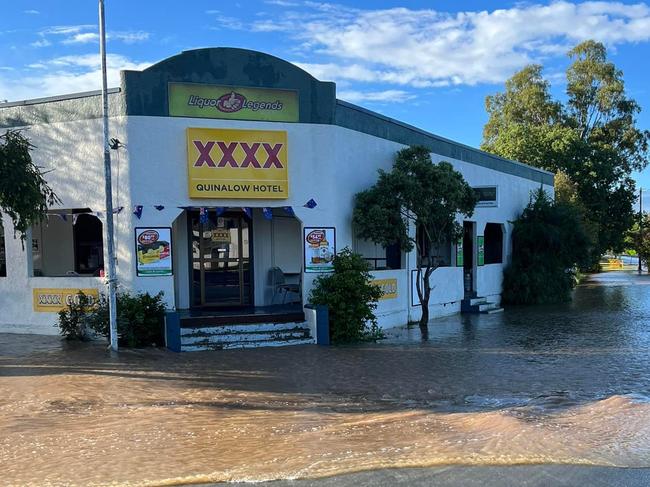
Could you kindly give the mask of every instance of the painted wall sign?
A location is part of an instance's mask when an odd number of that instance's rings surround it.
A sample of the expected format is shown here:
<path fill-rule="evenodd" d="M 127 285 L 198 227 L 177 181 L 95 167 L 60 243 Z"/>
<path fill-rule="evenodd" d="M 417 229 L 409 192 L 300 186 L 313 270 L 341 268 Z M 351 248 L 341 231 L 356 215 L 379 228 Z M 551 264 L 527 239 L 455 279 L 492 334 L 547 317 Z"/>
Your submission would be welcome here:
<path fill-rule="evenodd" d="M 298 92 L 293 90 L 268 89 L 219 85 L 180 83 L 168 83 L 169 116 L 247 120 L 298 122 L 299 116 Z"/>
<path fill-rule="evenodd" d="M 152 227 L 150 228 L 135 228 L 136 262 L 136 266 L 137 276 L 169 276 L 173 274 L 172 263 L 172 251 L 171 228 L 167 227 Z"/>
<path fill-rule="evenodd" d="M 387 279 L 376 279 L 372 281 L 372 284 L 379 287 L 382 291 L 382 296 L 378 299 L 382 300 L 395 299 L 398 297 L 398 284 L 396 278 L 389 278 Z"/>
<path fill-rule="evenodd" d="M 187 137 L 189 188 L 189 197 L 194 198 L 205 198 L 286 199 L 288 195 L 288 152 L 286 131 L 243 130 L 225 129 L 187 128 Z"/>
<path fill-rule="evenodd" d="M 461 237 L 456 244 L 456 266 L 461 268 L 464 264 L 463 242 L 463 240 Z"/>
<path fill-rule="evenodd" d="M 479 266 L 483 266 L 485 262 L 485 253 L 484 236 L 477 236 L 477 265 Z"/>
<path fill-rule="evenodd" d="M 334 227 L 308 228 L 304 228 L 304 263 L 305 272 L 313 273 L 316 272 L 333 272 L 333 259 L 336 254 L 336 239 Z"/>
<path fill-rule="evenodd" d="M 80 288 L 65 288 L 61 289 L 43 288 L 33 288 L 33 310 L 36 312 L 58 312 L 65 309 L 74 302 L 78 302 L 78 294 L 81 290 L 89 299 L 91 305 L 99 300 L 99 293 L 98 289 L 88 288 L 78 289 Z"/>

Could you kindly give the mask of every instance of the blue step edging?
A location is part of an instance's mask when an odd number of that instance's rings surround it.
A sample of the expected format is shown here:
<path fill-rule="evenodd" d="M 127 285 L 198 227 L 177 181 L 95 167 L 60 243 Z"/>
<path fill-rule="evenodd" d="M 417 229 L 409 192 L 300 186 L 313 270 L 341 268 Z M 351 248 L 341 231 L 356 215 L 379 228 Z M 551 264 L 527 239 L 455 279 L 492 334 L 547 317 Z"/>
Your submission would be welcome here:
<path fill-rule="evenodd" d="M 180 317 L 178 312 L 170 311 L 165 313 L 165 342 L 166 346 L 170 351 L 177 352 L 181 352 L 181 336 Z"/>

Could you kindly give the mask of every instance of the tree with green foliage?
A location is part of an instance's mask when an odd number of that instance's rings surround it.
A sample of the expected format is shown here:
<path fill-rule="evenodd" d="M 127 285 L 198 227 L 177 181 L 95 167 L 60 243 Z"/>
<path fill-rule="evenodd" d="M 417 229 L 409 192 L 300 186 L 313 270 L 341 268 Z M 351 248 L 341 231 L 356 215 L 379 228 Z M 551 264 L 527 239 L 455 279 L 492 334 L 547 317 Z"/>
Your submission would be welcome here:
<path fill-rule="evenodd" d="M 594 41 L 584 41 L 567 53 L 573 62 L 567 70 L 567 101 L 564 105 L 550 95 L 550 84 L 543 78 L 541 65 L 530 65 L 525 67 L 506 82 L 504 92 L 487 97 L 485 106 L 490 118 L 484 128 L 482 149 L 499 155 L 554 172 L 562 172 L 575 187 L 578 202 L 583 209 L 589 227 L 597 233 L 591 261 L 591 265 L 608 249 L 618 251 L 623 248 L 625 232 L 633 224 L 635 191 L 631 172 L 641 170 L 647 166 L 650 132 L 637 128 L 636 117 L 640 111 L 639 105 L 626 95 L 622 72 L 612 63 L 608 61 L 605 46 Z"/>
<path fill-rule="evenodd" d="M 320 275 L 315 281 L 309 297 L 310 303 L 326 305 L 329 311 L 330 337 L 333 343 L 352 343 L 362 341 L 375 340 L 382 337 L 374 311 L 382 294 L 381 289 L 373 284 L 368 262 L 360 255 L 352 252 L 347 246 L 333 258 L 333 273 Z"/>
<path fill-rule="evenodd" d="M 33 163 L 30 152 L 33 146 L 29 141 L 20 131 L 10 130 L 0 136 L 0 210 L 8 214 L 13 223 L 14 229 L 20 233 L 22 239 L 24 239 L 26 231 L 34 224 L 42 221 L 45 217 L 48 206 L 61 202 L 44 178 L 45 173 L 41 172 L 40 168 Z"/>
<path fill-rule="evenodd" d="M 643 265 L 647 268 L 650 261 L 650 215 L 644 211 L 642 218 L 642 231 L 640 230 L 639 221 L 639 212 L 637 212 L 635 216 L 635 223 L 628 231 L 625 238 L 626 250 L 632 250 L 631 255 L 635 255 L 639 257 Z"/>
<path fill-rule="evenodd" d="M 423 338 L 428 338 L 429 301 L 431 290 L 430 277 L 440 263 L 429 250 L 457 240 L 462 234 L 462 227 L 457 220 L 457 216 L 472 216 L 477 200 L 475 193 L 459 173 L 448 162 L 432 163 L 430 152 L 426 147 L 416 146 L 399 150 L 391 172 L 380 170 L 377 183 L 369 189 L 356 195 L 353 217 L 353 223 L 357 236 L 385 247 L 397 244 L 404 253 L 416 248 L 418 257 L 416 287 L 422 311 L 422 316 L 419 323 Z"/>
<path fill-rule="evenodd" d="M 541 188 L 532 195 L 531 200 L 520 216 L 514 222 L 512 236 L 512 263 L 505 269 L 502 298 L 504 303 L 517 304 L 537 304 L 562 302 L 570 299 L 570 293 L 576 282 L 576 266 L 585 265 L 589 257 L 591 242 L 580 211 L 575 205 L 561 201 L 553 201 L 545 191 Z"/>

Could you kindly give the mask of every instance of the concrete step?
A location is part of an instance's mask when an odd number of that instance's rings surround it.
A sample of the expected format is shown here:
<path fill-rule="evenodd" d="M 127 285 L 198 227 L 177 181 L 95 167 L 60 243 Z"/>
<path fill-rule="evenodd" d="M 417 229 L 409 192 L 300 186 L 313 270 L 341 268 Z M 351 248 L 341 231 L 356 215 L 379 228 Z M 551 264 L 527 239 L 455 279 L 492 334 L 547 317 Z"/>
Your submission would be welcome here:
<path fill-rule="evenodd" d="M 215 334 L 198 333 L 191 335 L 183 335 L 181 338 L 181 345 L 187 345 L 199 343 L 222 343 L 245 342 L 250 342 L 268 340 L 283 340 L 287 341 L 295 339 L 309 338 L 309 330 L 301 328 L 286 330 L 280 330 L 272 332 L 260 333 L 237 333 Z"/>
<path fill-rule="evenodd" d="M 251 341 L 219 343 L 203 342 L 185 345 L 182 345 L 181 350 L 183 352 L 235 349 L 267 347 L 274 347 L 296 345 L 314 344 L 315 340 L 312 338 L 301 338 L 303 339 L 280 340 L 263 340 Z"/>
<path fill-rule="evenodd" d="M 476 297 L 472 298 L 464 299 L 461 303 L 461 313 L 482 314 L 489 314 L 501 312 L 504 310 L 500 307 L 496 303 L 487 301 L 486 297 Z"/>
<path fill-rule="evenodd" d="M 504 312 L 504 308 L 499 307 L 495 307 L 485 312 L 487 314 L 491 314 L 500 313 Z"/>
<path fill-rule="evenodd" d="M 298 328 L 307 328 L 306 322 L 291 322 L 289 323 L 262 323 L 240 324 L 228 324 L 212 326 L 180 328 L 181 337 L 200 334 L 212 335 L 213 334 L 228 334 L 251 333 L 259 333 L 274 332 L 284 330 L 292 330 Z"/>

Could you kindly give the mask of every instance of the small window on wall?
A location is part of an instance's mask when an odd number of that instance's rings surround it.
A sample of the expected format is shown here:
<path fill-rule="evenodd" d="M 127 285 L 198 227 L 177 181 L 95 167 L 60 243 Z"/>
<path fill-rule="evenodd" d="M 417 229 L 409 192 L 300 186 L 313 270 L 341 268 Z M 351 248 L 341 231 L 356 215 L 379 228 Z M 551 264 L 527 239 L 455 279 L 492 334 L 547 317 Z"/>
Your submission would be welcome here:
<path fill-rule="evenodd" d="M 488 223 L 485 228 L 484 239 L 485 264 L 494 264 L 503 262 L 503 228 L 502 224 L 494 223 Z"/>
<path fill-rule="evenodd" d="M 363 239 L 355 239 L 354 244 L 354 251 L 362 255 L 369 263 L 372 270 L 400 269 L 402 261 L 402 253 L 398 245 L 393 245 L 385 247 Z"/>
<path fill-rule="evenodd" d="M 6 264 L 6 254 L 5 239 L 4 230 L 1 219 L 1 214 L 0 217 L 0 277 L 7 277 Z"/>
<path fill-rule="evenodd" d="M 32 249 L 34 276 L 54 277 L 87 276 L 99 276 L 103 266 L 103 250 L 102 223 L 98 218 L 91 214 L 89 209 L 76 209 L 72 210 L 63 210 L 48 213 L 47 219 L 32 228 Z"/>
<path fill-rule="evenodd" d="M 473 189 L 478 199 L 476 207 L 498 207 L 498 195 L 497 186 L 482 186 L 480 187 L 474 187 Z"/>
<path fill-rule="evenodd" d="M 423 255 L 429 257 L 431 264 L 435 267 L 446 267 L 451 266 L 451 239 L 447 239 L 443 242 L 437 245 L 430 245 L 424 237 L 424 232 L 419 228 L 416 233 L 416 238 L 421 249 L 423 249 Z M 420 266 L 427 265 L 423 258 L 418 257 Z"/>

